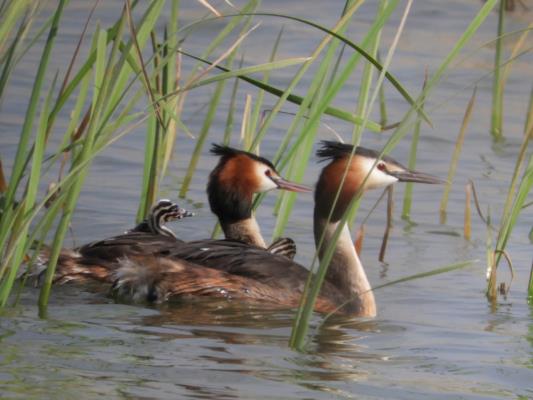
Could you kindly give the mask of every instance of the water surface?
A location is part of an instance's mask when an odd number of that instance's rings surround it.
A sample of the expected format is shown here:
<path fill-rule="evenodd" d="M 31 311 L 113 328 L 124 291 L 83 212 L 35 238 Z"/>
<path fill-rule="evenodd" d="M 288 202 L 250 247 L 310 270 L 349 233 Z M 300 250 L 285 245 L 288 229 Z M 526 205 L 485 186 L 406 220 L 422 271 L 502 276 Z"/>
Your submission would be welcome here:
<path fill-rule="evenodd" d="M 514 263 L 516 277 L 509 295 L 490 306 L 484 296 L 484 266 L 486 231 L 481 222 L 475 219 L 472 242 L 461 238 L 464 203 L 464 186 L 469 179 L 474 179 L 485 210 L 490 204 L 492 215 L 498 220 L 521 141 L 529 91 L 533 80 L 533 59 L 530 54 L 516 60 L 507 84 L 505 103 L 505 143 L 493 144 L 489 139 L 491 78 L 480 79 L 492 69 L 493 46 L 479 47 L 494 37 L 497 15 L 491 15 L 468 47 L 461 62 L 453 66 L 426 105 L 435 128 L 424 126 L 419 151 L 418 168 L 445 178 L 459 127 L 474 84 L 478 85 L 478 97 L 451 195 L 446 224 L 439 224 L 438 209 L 442 188 L 417 186 L 411 224 L 398 218 L 403 188 L 396 189 L 397 211 L 384 265 L 377 261 L 384 223 L 384 205 L 369 219 L 362 257 L 373 286 L 460 260 L 479 259 L 471 267 L 461 271 L 376 290 L 379 317 L 371 321 L 336 317 L 322 324 L 322 317 L 315 316 L 308 352 L 300 353 L 287 349 L 293 313 L 224 302 L 198 301 L 152 308 L 115 303 L 97 290 L 73 286 L 54 288 L 48 318 L 39 320 L 35 304 L 39 292 L 32 288 L 24 292 L 18 306 L 3 313 L 0 322 L 0 389 L 2 398 L 40 399 L 44 398 L 191 399 L 312 399 L 357 398 L 440 399 L 533 398 L 533 309 L 526 303 L 526 289 L 532 251 L 527 236 L 533 224 L 532 213 L 525 209 L 508 248 Z M 144 133 L 143 126 L 96 159 L 73 220 L 74 241 L 78 244 L 123 231 L 133 224 L 142 172 Z M 434 71 L 480 7 L 477 1 L 415 1 L 391 69 L 413 94 L 421 87 L 425 68 Z M 9 172 L 40 51 L 33 51 L 20 63 L 0 110 L 0 139 L 2 160 Z M 322 37 L 303 25 L 265 18 L 243 47 L 246 63 L 265 62 L 280 27 L 285 23 L 285 37 L 280 48 L 280 57 L 307 56 Z M 197 216 L 172 225 L 177 232 L 191 239 L 209 236 L 214 220 L 205 204 L 205 177 L 216 161 L 205 153 L 183 206 L 196 210 Z M 85 1 L 73 1 L 67 9 L 49 75 L 65 70 L 89 7 Z M 296 15 L 332 26 L 344 2 L 335 1 L 286 2 L 270 0 L 260 9 Z M 311 232 L 312 196 L 301 195 L 286 233 L 298 242 L 298 261 L 309 266 L 313 245 Z M 195 142 L 180 136 L 168 179 L 164 182 L 162 196 L 175 198 Z M 202 107 L 213 89 L 207 87 L 190 97 L 184 114 L 191 131 L 198 132 L 203 121 Z M 261 148 L 263 156 L 273 156 L 292 116 L 279 115 Z M 188 39 L 188 48 L 200 53 L 222 26 L 214 23 L 200 29 Z M 362 6 L 349 33 L 357 41 L 374 18 L 374 3 Z M 97 9 L 92 28 L 98 19 L 105 27 L 113 22 L 122 6 L 122 1 L 105 1 Z M 265 236 L 270 237 L 275 221 L 271 214 L 276 195 L 270 193 L 257 214 Z M 390 86 L 386 87 L 391 122 L 401 118 L 407 107 Z M 223 99 L 209 140 L 220 141 L 229 103 L 229 92 Z M 358 89 L 358 77 L 335 101 L 335 105 L 353 110 Z M 183 5 L 182 25 L 205 13 L 195 1 Z M 531 18 L 531 12 L 520 11 L 509 18 L 507 30 L 521 29 Z M 349 141 L 352 126 L 326 117 L 324 121 Z M 364 134 L 363 145 L 379 149 L 385 143 L 387 135 Z M 397 11 L 384 34 L 384 45 L 389 46 L 401 15 Z M 405 139 L 391 154 L 401 162 L 406 162 L 410 143 Z M 294 69 L 274 72 L 271 82 L 282 85 L 292 77 Z M 366 196 L 359 215 L 366 215 L 379 193 Z M 245 93 L 257 94 L 253 88 L 241 84 L 239 110 L 243 108 Z M 313 161 L 305 178 L 309 184 L 315 180 L 319 169 Z M 66 110 L 57 123 L 58 137 L 69 121 Z M 318 134 L 321 139 L 333 138 L 325 124 Z M 311 79 L 308 75 L 297 90 L 303 94 Z M 276 101 L 267 95 L 267 107 Z M 239 144 L 236 127 L 233 144 Z M 508 278 L 502 267 L 501 280 Z"/>

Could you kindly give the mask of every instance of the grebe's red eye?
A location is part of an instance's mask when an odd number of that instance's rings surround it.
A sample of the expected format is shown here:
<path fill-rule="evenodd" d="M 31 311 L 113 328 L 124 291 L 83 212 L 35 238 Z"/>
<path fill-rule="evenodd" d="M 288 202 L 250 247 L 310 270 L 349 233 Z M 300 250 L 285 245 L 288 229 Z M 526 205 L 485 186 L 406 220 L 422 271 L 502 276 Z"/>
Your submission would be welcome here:
<path fill-rule="evenodd" d="M 272 173 L 270 169 L 266 169 L 268 170 L 265 170 L 265 174 L 267 177 L 271 177 L 272 175 Z"/>
<path fill-rule="evenodd" d="M 384 163 L 382 162 L 381 162 L 377 164 L 377 169 L 381 171 L 385 171 L 386 169 L 386 167 Z"/>

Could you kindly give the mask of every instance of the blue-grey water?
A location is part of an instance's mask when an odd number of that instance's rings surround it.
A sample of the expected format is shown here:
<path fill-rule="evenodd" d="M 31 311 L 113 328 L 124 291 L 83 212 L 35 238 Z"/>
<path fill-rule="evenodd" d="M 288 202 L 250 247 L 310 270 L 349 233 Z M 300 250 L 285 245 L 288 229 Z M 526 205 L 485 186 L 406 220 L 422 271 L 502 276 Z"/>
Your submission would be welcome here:
<path fill-rule="evenodd" d="M 440 224 L 438 210 L 443 187 L 415 187 L 412 224 L 400 219 L 403 188 L 397 186 L 395 219 L 384 263 L 377 261 L 385 219 L 385 204 L 380 205 L 367 223 L 362 258 L 373 286 L 456 262 L 475 259 L 470 268 L 377 290 L 378 317 L 371 321 L 336 317 L 321 325 L 322 316 L 315 316 L 307 353 L 294 352 L 287 347 L 293 313 L 209 300 L 158 307 L 117 304 L 100 293 L 78 286 L 54 287 L 47 319 L 38 319 L 36 303 L 38 289 L 26 288 L 18 305 L 3 312 L 0 321 L 0 397 L 27 399 L 177 399 L 319 399 L 354 398 L 440 399 L 533 398 L 533 309 L 527 302 L 527 286 L 533 251 L 528 235 L 533 223 L 531 209 L 524 209 L 507 247 L 515 268 L 510 293 L 489 305 L 484 295 L 487 230 L 479 218 L 474 218 L 471 242 L 462 237 L 465 184 L 474 179 L 483 211 L 488 209 L 497 225 L 523 135 L 525 117 L 533 78 L 533 57 L 529 53 L 513 61 L 506 86 L 504 143 L 492 143 L 489 131 L 494 44 L 487 44 L 495 37 L 497 17 L 493 12 L 446 74 L 425 105 L 434 127 L 423 125 L 417 167 L 445 178 L 468 99 L 477 84 L 477 98 L 450 196 L 446 223 Z M 78 244 L 122 232 L 133 225 L 141 182 L 145 128 L 143 124 L 96 158 L 81 195 L 66 244 Z M 410 92 L 418 93 L 427 70 L 434 73 L 480 7 L 480 1 L 415 1 L 390 68 Z M 42 46 L 42 41 L 18 64 L 0 107 L 0 157 L 9 174 Z M 241 53 L 248 65 L 267 61 L 280 27 L 285 26 L 278 58 L 308 56 L 323 37 L 316 30 L 294 22 L 264 17 L 259 27 L 245 40 Z M 195 211 L 197 216 L 172 225 L 179 237 L 204 238 L 211 234 L 214 221 L 207 206 L 204 190 L 207 174 L 216 161 L 204 151 L 191 187 L 182 205 Z M 66 9 L 48 76 L 49 85 L 56 71 L 63 77 L 92 2 L 73 0 Z M 332 27 L 343 7 L 343 1 L 289 1 L 265 0 L 260 10 L 295 15 Z M 298 245 L 298 260 L 308 266 L 312 256 L 312 195 L 300 195 L 286 232 Z M 196 141 L 180 133 L 167 178 L 163 183 L 161 196 L 175 199 Z M 190 92 L 182 115 L 193 134 L 199 133 L 213 86 Z M 201 26 L 187 39 L 183 47 L 199 56 L 224 24 L 215 22 Z M 273 156 L 293 116 L 278 114 L 261 147 L 262 156 Z M 88 32 L 93 33 L 97 22 L 108 27 L 119 15 L 124 2 L 108 0 L 98 6 Z M 377 1 L 362 5 L 347 35 L 358 42 L 372 21 Z M 507 19 L 507 31 L 523 29 L 533 20 L 533 3 L 522 1 Z M 276 194 L 270 192 L 257 214 L 265 236 L 270 238 L 276 221 L 272 214 Z M 318 139 L 333 139 L 330 126 L 347 141 L 351 138 L 352 125 L 324 116 Z M 222 99 L 208 140 L 221 141 L 230 100 L 229 87 Z M 389 84 L 385 87 L 390 122 L 399 121 L 408 107 Z M 359 72 L 333 104 L 349 110 L 356 108 Z M 232 144 L 239 146 L 240 119 L 247 93 L 257 98 L 257 89 L 241 83 Z M 207 13 L 197 1 L 181 2 L 180 25 L 185 25 Z M 383 34 L 383 56 L 394 37 L 405 3 L 401 4 Z M 363 145 L 378 149 L 384 145 L 389 134 L 364 133 Z M 273 71 L 270 82 L 281 87 L 289 82 L 296 68 Z M 68 124 L 70 108 L 60 115 L 51 142 L 57 144 Z M 391 152 L 400 162 L 407 162 L 410 135 Z M 380 193 L 369 193 L 362 202 L 359 221 L 367 214 Z M 304 181 L 310 184 L 316 179 L 318 167 L 313 159 Z M 313 76 L 309 72 L 296 90 L 303 95 Z M 502 262 L 498 281 L 509 282 L 510 274 Z M 46 1 L 40 23 L 50 14 L 56 3 Z M 517 36 L 505 42 L 506 55 L 512 51 Z M 264 108 L 272 107 L 276 99 L 267 95 Z M 90 34 L 80 52 L 87 55 Z M 224 1 L 211 3 L 227 11 Z M 46 179 L 53 180 L 57 171 L 51 171 Z M 532 47 L 529 39 L 524 42 L 524 50 Z"/>

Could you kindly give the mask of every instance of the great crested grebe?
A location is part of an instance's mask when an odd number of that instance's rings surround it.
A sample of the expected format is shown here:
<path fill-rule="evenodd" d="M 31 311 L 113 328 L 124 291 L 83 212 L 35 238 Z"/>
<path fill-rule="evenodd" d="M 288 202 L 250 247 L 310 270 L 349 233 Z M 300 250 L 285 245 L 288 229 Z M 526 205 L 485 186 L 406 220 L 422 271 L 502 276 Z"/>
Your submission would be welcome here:
<path fill-rule="evenodd" d="M 207 189 L 209 203 L 212 211 L 218 217 L 226 238 L 262 248 L 266 246 L 252 211 L 253 195 L 275 189 L 280 189 L 298 192 L 310 192 L 312 188 L 285 180 L 279 174 L 271 162 L 264 158 L 251 153 L 225 146 L 213 145 L 211 153 L 220 157 L 218 164 L 210 174 Z M 158 254 L 166 254 L 184 244 L 182 240 L 177 239 L 167 231 L 157 234 L 149 232 L 149 221 L 124 234 L 93 242 L 73 250 L 66 249 L 61 252 L 56 270 L 56 282 L 96 280 L 111 282 L 113 270 L 117 269 L 117 262 L 119 258 Z M 277 240 L 267 248 L 269 252 L 287 257 L 294 257 L 295 245 L 291 239 L 283 238 Z M 47 255 L 43 254 L 40 258 L 40 264 L 46 264 Z M 158 218 L 155 212 L 153 217 Z"/>
<path fill-rule="evenodd" d="M 116 272 L 116 280 L 113 287 L 115 296 L 125 300 L 160 302 L 188 296 L 206 296 L 223 297 L 247 301 L 267 301 L 270 306 L 293 307 L 298 305 L 309 271 L 304 267 L 286 258 L 271 254 L 258 248 L 220 241 L 197 241 L 187 243 L 164 255 L 126 258 L 120 261 L 121 266 Z M 358 147 L 350 160 L 353 145 L 324 141 L 316 155 L 330 163 L 322 169 L 315 191 L 314 229 L 315 243 L 324 235 L 323 245 L 318 251 L 320 259 L 331 241 L 343 214 L 358 191 L 388 186 L 398 181 L 436 184 L 444 182 L 436 177 L 407 169 L 390 157 L 385 156 L 377 163 L 379 152 Z M 339 311 L 358 316 L 373 316 L 377 313 L 374 296 L 363 267 L 354 248 L 348 228 L 344 226 L 333 255 L 315 310 L 321 312 Z M 332 209 L 337 190 L 340 194 L 337 203 Z M 345 181 L 341 188 L 342 178 L 347 170 Z M 331 210 L 331 220 L 327 221 Z"/>

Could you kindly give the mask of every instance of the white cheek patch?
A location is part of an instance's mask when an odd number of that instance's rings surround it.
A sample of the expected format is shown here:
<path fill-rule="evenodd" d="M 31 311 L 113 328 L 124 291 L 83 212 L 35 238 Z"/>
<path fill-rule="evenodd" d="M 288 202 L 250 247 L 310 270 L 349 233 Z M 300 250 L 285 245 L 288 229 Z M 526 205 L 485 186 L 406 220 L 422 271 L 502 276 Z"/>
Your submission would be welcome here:
<path fill-rule="evenodd" d="M 259 187 L 259 192 L 266 192 L 277 188 L 278 187 L 270 178 L 265 175 L 263 175 L 264 177 L 261 181 L 261 183 Z"/>
<path fill-rule="evenodd" d="M 374 164 L 375 160 L 371 159 L 363 158 L 360 165 L 364 172 L 364 176 L 368 175 L 369 171 L 373 169 L 365 184 L 365 189 L 374 189 L 388 186 L 398 181 L 398 179 L 378 169 L 377 166 L 371 169 Z"/>
<path fill-rule="evenodd" d="M 255 167 L 255 172 L 256 174 L 259 178 L 259 183 L 258 187 L 257 192 L 261 193 L 262 192 L 266 192 L 277 188 L 277 185 L 266 175 L 266 171 L 268 170 L 265 166 L 256 164 Z"/>

